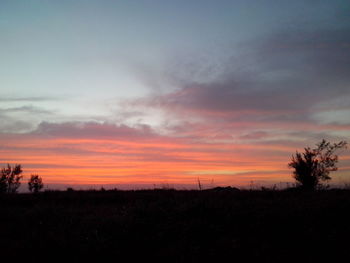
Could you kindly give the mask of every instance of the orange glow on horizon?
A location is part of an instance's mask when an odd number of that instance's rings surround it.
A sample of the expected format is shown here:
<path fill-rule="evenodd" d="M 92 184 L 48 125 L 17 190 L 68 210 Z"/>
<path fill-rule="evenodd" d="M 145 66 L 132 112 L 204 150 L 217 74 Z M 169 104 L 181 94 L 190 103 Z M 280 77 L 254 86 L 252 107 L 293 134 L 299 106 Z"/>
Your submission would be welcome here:
<path fill-rule="evenodd" d="M 198 178 L 204 182 L 212 182 L 216 185 L 246 185 L 252 181 L 275 182 L 286 182 L 291 181 L 291 172 L 286 165 L 295 149 L 287 145 L 271 145 L 240 143 L 189 143 L 186 139 L 162 137 L 146 140 L 139 139 L 134 141 L 105 139 L 40 138 L 34 136 L 18 135 L 0 142 L 3 146 L 0 150 L 0 163 L 19 163 L 23 165 L 25 177 L 35 173 L 41 175 L 47 184 L 126 184 L 130 185 L 137 184 L 161 184 L 165 182 L 172 184 L 196 184 Z M 344 160 L 350 160 L 349 156 L 344 156 Z"/>

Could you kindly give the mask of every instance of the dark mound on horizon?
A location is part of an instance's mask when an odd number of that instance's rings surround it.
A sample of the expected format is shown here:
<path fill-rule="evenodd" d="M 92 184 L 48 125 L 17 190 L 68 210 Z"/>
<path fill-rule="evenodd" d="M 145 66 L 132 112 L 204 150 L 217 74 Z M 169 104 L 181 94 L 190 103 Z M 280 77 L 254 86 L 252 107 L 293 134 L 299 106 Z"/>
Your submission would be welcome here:
<path fill-rule="evenodd" d="M 127 191 L 72 191 L 64 192 L 48 191 L 36 195 L 28 194 L 0 195 L 0 251 L 1 255 L 15 255 L 20 251 L 30 250 L 38 253 L 23 254 L 28 258 L 40 258 L 39 254 L 52 252 L 51 257 L 60 257 L 69 252 L 73 252 L 69 259 L 82 258 L 102 260 L 105 256 L 112 256 L 117 261 L 127 258 L 131 262 L 138 259 L 147 262 L 157 261 L 170 262 L 222 262 L 227 258 L 230 262 L 255 261 L 260 262 L 315 261 L 326 258 L 335 260 L 348 255 L 348 241 L 350 237 L 350 190 L 333 190 L 310 192 L 303 192 L 295 190 L 275 191 L 251 191 L 232 188 L 216 188 L 211 190 L 197 191 L 157 190 Z"/>

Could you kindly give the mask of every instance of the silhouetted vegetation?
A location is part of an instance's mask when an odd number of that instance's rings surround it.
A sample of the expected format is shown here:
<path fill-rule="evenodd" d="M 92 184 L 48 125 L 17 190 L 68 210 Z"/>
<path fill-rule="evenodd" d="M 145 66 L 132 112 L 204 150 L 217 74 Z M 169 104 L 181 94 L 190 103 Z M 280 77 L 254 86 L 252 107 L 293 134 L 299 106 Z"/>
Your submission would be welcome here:
<path fill-rule="evenodd" d="M 70 252 L 69 259 L 79 261 L 88 259 L 100 262 L 109 256 L 122 262 L 160 262 L 241 262 L 316 262 L 324 258 L 337 263 L 340 257 L 348 256 L 348 238 L 350 234 L 350 190 L 302 191 L 294 188 L 281 191 L 265 189 L 264 191 L 235 189 L 222 187 L 211 190 L 193 191 L 159 190 L 129 191 L 45 191 L 34 195 L 28 194 L 4 195 L 0 196 L 1 218 L 1 227 L 0 248 L 4 255 L 13 255 L 25 249 L 51 254 L 45 259 L 64 257 Z M 37 254 L 28 253 L 27 259 L 36 258 Z"/>
<path fill-rule="evenodd" d="M 75 191 L 72 187 L 68 187 L 66 190 L 67 192 L 71 192 Z"/>
<path fill-rule="evenodd" d="M 38 193 L 43 187 L 44 185 L 42 181 L 42 178 L 38 175 L 31 175 L 31 176 L 28 182 L 28 188 L 30 192 Z"/>
<path fill-rule="evenodd" d="M 0 180 L 0 193 L 16 193 L 21 183 L 20 182 L 23 176 L 21 175 L 23 171 L 22 170 L 21 165 L 16 165 L 12 166 L 8 164 L 7 166 L 1 169 Z"/>
<path fill-rule="evenodd" d="M 338 157 L 335 153 L 336 150 L 344 148 L 347 144 L 344 140 L 337 143 L 332 144 L 323 139 L 318 145 L 317 143 L 317 148 L 311 149 L 310 147 L 304 148 L 305 152 L 303 153 L 296 152 L 295 156 L 292 156 L 292 161 L 288 164 L 290 168 L 294 168 L 293 176 L 299 184 L 300 184 L 301 188 L 310 190 L 315 188 L 320 185 L 321 181 L 327 181 L 331 179 L 329 172 L 337 170 L 336 164 L 338 161 Z"/>

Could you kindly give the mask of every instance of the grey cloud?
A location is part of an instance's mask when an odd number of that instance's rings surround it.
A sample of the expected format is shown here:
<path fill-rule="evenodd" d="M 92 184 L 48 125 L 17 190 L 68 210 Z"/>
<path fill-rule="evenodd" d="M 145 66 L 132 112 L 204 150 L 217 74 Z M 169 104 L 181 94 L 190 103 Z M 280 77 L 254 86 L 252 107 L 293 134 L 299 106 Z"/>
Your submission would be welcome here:
<path fill-rule="evenodd" d="M 2 108 L 0 108 L 0 121 L 1 119 L 0 133 L 4 134 L 5 133 L 23 133 L 28 132 L 34 129 L 38 123 L 37 119 L 43 117 L 43 116 L 47 117 L 51 117 L 55 115 L 54 111 L 47 110 L 43 108 L 30 105 L 25 105 L 25 106 Z"/>
<path fill-rule="evenodd" d="M 34 128 L 34 124 L 29 121 L 14 119 L 7 116 L 1 113 L 1 110 L 0 113 L 0 117 L 1 123 L 0 130 L 0 134 L 13 133 L 20 133 L 25 132 Z"/>
<path fill-rule="evenodd" d="M 349 96 L 350 70 L 350 26 L 334 30 L 321 30 L 310 32 L 288 32 L 278 33 L 245 45 L 243 55 L 231 59 L 226 66 L 226 71 L 222 75 L 222 79 L 209 83 L 179 82 L 179 90 L 163 95 L 150 97 L 143 102 L 152 107 L 159 107 L 171 111 L 178 110 L 203 115 L 217 113 L 225 113 L 255 111 L 260 118 L 290 121 L 297 120 L 310 121 L 309 115 L 317 105 L 340 97 Z"/>
<path fill-rule="evenodd" d="M 21 97 L 21 96 L 16 97 L 6 96 L 2 96 L 4 97 L 0 97 L 0 102 L 37 102 L 50 101 L 54 101 L 61 100 L 61 98 L 47 97 L 42 96 L 34 97 L 24 97 L 26 96 Z"/>
<path fill-rule="evenodd" d="M 122 138 L 151 138 L 155 135 L 149 126 L 145 125 L 139 125 L 136 127 L 131 127 L 124 125 L 116 125 L 107 123 L 87 122 L 69 122 L 59 123 L 41 122 L 35 131 L 33 131 L 33 134 L 44 135 L 48 135 L 60 137 L 77 138 L 115 138 L 113 139 Z"/>
<path fill-rule="evenodd" d="M 262 65 L 265 69 L 272 71 L 277 71 L 285 70 L 291 72 L 291 78 L 306 84 L 319 84 L 318 89 L 325 89 L 332 88 L 332 91 L 347 90 L 342 84 L 347 83 L 350 78 L 348 73 L 350 69 L 350 24 L 347 28 L 331 30 L 321 30 L 310 32 L 281 32 L 265 40 L 261 45 L 257 47 L 255 54 L 258 63 Z"/>
<path fill-rule="evenodd" d="M 41 114 L 52 114 L 55 112 L 47 110 L 46 110 L 42 108 L 29 105 L 25 106 L 8 108 L 0 108 L 0 113 L 8 113 L 19 112 L 24 113 Z"/>
<path fill-rule="evenodd" d="M 251 132 L 247 134 L 245 134 L 239 137 L 239 139 L 244 140 L 258 140 L 268 137 L 269 134 L 267 132 L 261 131 L 254 131 L 256 132 Z"/>

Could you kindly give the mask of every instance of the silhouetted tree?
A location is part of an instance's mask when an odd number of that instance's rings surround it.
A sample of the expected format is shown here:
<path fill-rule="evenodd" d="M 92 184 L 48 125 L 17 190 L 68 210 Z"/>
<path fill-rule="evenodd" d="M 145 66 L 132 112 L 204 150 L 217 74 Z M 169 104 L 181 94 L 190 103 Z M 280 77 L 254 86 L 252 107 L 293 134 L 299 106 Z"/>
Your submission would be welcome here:
<path fill-rule="evenodd" d="M 311 190 L 316 188 L 320 183 L 320 181 L 327 181 L 331 179 L 329 172 L 337 170 L 336 164 L 338 161 L 338 157 L 335 153 L 336 150 L 346 147 L 347 143 L 348 142 L 342 141 L 332 144 L 323 139 L 320 143 L 316 144 L 317 148 L 311 149 L 310 147 L 304 148 L 305 152 L 302 153 L 296 152 L 295 157 L 293 154 L 291 162 L 287 165 L 291 168 L 294 168 L 293 176 L 302 188 Z"/>
<path fill-rule="evenodd" d="M 20 182 L 23 176 L 20 174 L 22 174 L 22 170 L 21 165 L 17 165 L 11 166 L 8 163 L 7 167 L 5 167 L 1 169 L 0 178 L 0 192 L 3 193 L 16 193 L 21 183 Z"/>
<path fill-rule="evenodd" d="M 30 192 L 38 193 L 43 187 L 44 185 L 42 181 L 42 178 L 38 175 L 36 175 L 32 174 L 28 182 L 28 188 Z"/>
<path fill-rule="evenodd" d="M 4 193 L 7 192 L 7 177 L 1 170 L 0 181 L 0 193 Z"/>

